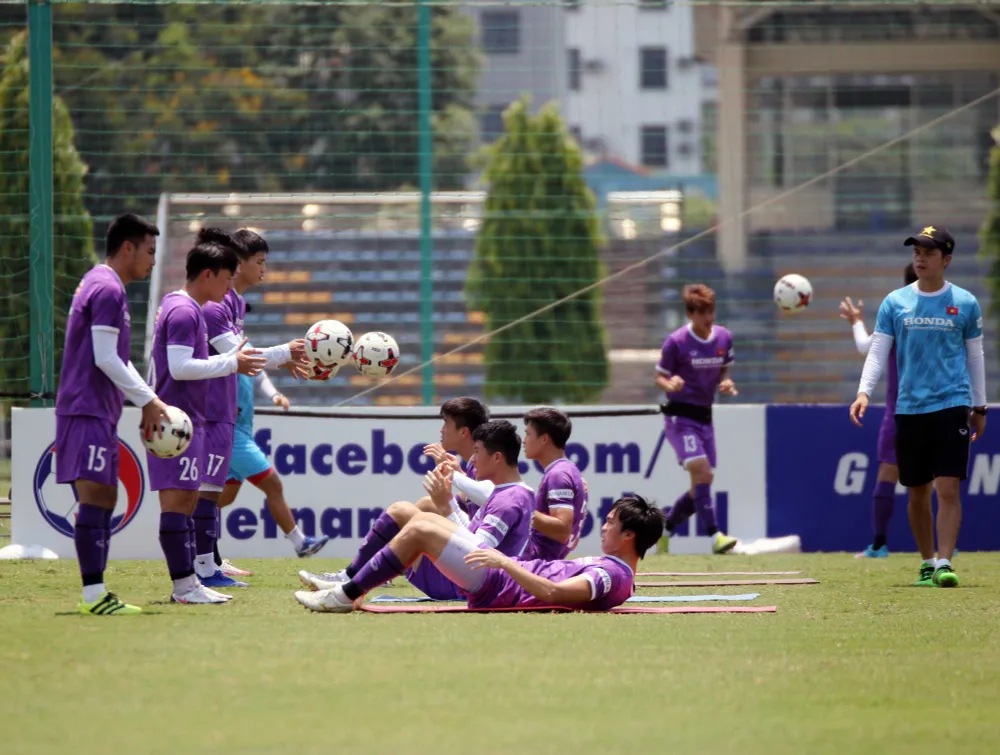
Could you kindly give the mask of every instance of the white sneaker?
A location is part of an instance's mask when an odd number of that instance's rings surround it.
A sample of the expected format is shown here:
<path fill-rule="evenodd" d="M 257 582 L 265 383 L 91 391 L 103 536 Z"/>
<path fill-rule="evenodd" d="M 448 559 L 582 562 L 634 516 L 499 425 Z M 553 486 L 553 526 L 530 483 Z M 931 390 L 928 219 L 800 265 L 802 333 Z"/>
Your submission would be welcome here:
<path fill-rule="evenodd" d="M 220 592 L 214 589 L 203 584 L 203 589 L 215 597 L 222 598 L 225 602 L 233 599 L 232 595 Z"/>
<path fill-rule="evenodd" d="M 252 576 L 252 572 L 240 568 L 231 563 L 228 559 L 223 559 L 222 563 L 219 569 L 225 576 L 233 577 Z"/>
<path fill-rule="evenodd" d="M 171 594 L 171 602 L 175 602 L 185 604 L 220 604 L 228 602 L 231 596 L 227 596 L 205 587 L 199 583 L 196 587 L 180 595 L 176 594 Z"/>
<path fill-rule="evenodd" d="M 336 573 L 324 573 L 316 574 L 301 569 L 298 574 L 300 580 L 305 586 L 314 591 L 331 589 L 335 586 L 345 583 L 350 579 L 343 570 Z"/>
<path fill-rule="evenodd" d="M 351 600 L 344 594 L 343 587 L 339 584 L 330 589 L 321 590 L 317 592 L 303 591 L 296 591 L 295 596 L 299 603 L 311 610 L 317 612 L 345 613 L 354 611 L 356 607 L 355 602 Z"/>

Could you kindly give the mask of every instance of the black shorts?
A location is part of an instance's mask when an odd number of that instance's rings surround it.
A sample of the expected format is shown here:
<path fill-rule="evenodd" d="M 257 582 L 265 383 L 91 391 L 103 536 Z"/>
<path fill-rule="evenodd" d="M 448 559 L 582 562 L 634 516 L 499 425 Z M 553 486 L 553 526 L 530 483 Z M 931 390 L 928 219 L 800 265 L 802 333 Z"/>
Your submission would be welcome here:
<path fill-rule="evenodd" d="M 906 487 L 918 487 L 929 483 L 939 477 L 954 477 L 964 481 L 967 477 L 970 449 L 970 444 L 969 407 L 955 407 L 924 414 L 896 414 L 895 419 L 896 434 L 895 443 L 900 483 Z"/>

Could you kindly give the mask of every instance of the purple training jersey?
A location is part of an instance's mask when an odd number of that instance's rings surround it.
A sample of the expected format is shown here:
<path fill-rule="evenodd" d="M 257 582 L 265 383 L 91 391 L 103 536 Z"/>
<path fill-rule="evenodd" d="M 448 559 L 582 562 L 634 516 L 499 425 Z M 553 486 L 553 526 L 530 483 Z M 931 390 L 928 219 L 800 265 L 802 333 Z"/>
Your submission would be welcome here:
<path fill-rule="evenodd" d="M 175 406 L 186 412 L 194 425 L 200 428 L 205 420 L 207 390 L 206 381 L 192 380 L 174 380 L 169 371 L 167 352 L 170 346 L 185 346 L 193 349 L 192 358 L 200 360 L 208 359 L 208 344 L 206 324 L 201 307 L 184 290 L 166 294 L 157 313 L 150 359 L 150 382 L 159 398 L 168 405 Z"/>
<path fill-rule="evenodd" d="M 522 483 L 509 483 L 496 486 L 482 507 L 478 509 L 469 524 L 468 529 L 479 537 L 484 547 L 496 549 L 507 556 L 518 557 L 524 549 L 527 542 L 531 516 L 534 505 L 534 496 L 531 488 Z"/>
<path fill-rule="evenodd" d="M 221 335 L 232 334 L 242 341 L 246 308 L 245 300 L 234 289 L 230 289 L 221 303 L 209 302 L 204 306 L 204 315 L 208 336 L 210 356 L 221 353 L 212 346 L 211 342 Z M 238 375 L 234 373 L 207 381 L 207 400 L 205 417 L 207 421 L 235 424 L 237 413 Z"/>
<path fill-rule="evenodd" d="M 93 328 L 117 333 L 117 353 L 122 362 L 128 365 L 131 324 L 125 287 L 115 271 L 105 265 L 97 265 L 84 275 L 74 295 L 67 324 L 61 376 L 56 402 L 56 414 L 64 416 L 88 416 L 98 418 L 117 426 L 122 413 L 124 394 L 95 363 L 92 332 Z"/>
<path fill-rule="evenodd" d="M 622 604 L 634 593 L 634 574 L 628 564 L 614 556 L 548 561 L 544 560 L 518 561 L 520 566 L 532 573 L 558 584 L 574 577 L 583 576 L 590 584 L 591 596 L 588 602 L 572 606 L 581 610 L 606 611 Z M 486 579 L 477 592 L 467 595 L 469 608 L 507 608 L 554 605 L 545 603 L 531 595 L 503 570 L 491 568 Z"/>
<path fill-rule="evenodd" d="M 733 338 L 729 329 L 715 325 L 708 339 L 702 339 L 694 334 L 691 323 L 671 333 L 663 344 L 660 360 L 656 367 L 658 373 L 668 376 L 680 375 L 685 384 L 682 390 L 667 394 L 668 401 L 703 406 L 712 406 L 715 394 L 722 377 L 722 369 L 734 362 Z"/>
<path fill-rule="evenodd" d="M 524 560 L 532 559 L 555 560 L 564 559 L 577 545 L 587 512 L 588 494 L 587 487 L 578 467 L 570 460 L 564 457 L 551 462 L 546 468 L 536 493 L 534 510 L 547 515 L 554 515 L 554 511 L 560 509 L 569 509 L 574 514 L 570 539 L 564 543 L 544 535 L 534 528 L 530 530 L 529 543 L 523 555 Z"/>

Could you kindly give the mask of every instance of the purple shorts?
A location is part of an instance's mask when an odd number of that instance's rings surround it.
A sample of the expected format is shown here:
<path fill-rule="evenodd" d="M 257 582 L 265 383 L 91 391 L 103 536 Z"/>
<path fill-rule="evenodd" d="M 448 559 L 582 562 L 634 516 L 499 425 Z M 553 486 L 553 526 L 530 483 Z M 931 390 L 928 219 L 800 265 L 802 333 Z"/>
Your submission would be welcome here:
<path fill-rule="evenodd" d="M 212 486 L 217 488 L 221 491 L 227 480 L 234 444 L 234 427 L 233 423 L 211 422 L 206 422 L 204 428 L 204 443 L 203 448 L 204 468 L 200 470 L 201 474 L 200 482 L 203 489 L 207 486 Z"/>
<path fill-rule="evenodd" d="M 147 451 L 147 466 L 151 491 L 176 489 L 197 491 L 201 483 L 201 476 L 206 461 L 204 449 L 205 428 L 199 424 L 194 424 L 192 441 L 185 453 L 175 458 L 165 459 L 157 457 Z"/>
<path fill-rule="evenodd" d="M 55 448 L 56 462 L 56 479 L 58 483 L 67 484 L 81 479 L 101 484 L 118 487 L 119 443 L 116 426 L 107 420 L 89 416 L 57 415 Z"/>
<path fill-rule="evenodd" d="M 665 426 L 664 435 L 675 451 L 679 463 L 686 468 L 690 461 L 701 458 L 706 458 L 713 469 L 716 465 L 716 449 L 713 426 L 681 417 L 667 416 L 665 420 Z"/>
<path fill-rule="evenodd" d="M 430 558 L 424 555 L 417 568 L 406 570 L 406 576 L 411 585 L 422 591 L 429 597 L 436 600 L 448 600 L 461 599 L 465 597 L 459 587 L 449 580 L 439 571 Z"/>
<path fill-rule="evenodd" d="M 895 445 L 895 439 L 896 433 L 894 413 L 886 411 L 883 417 L 878 434 L 877 449 L 877 459 L 880 464 L 887 464 L 896 465 L 897 461 Z"/>

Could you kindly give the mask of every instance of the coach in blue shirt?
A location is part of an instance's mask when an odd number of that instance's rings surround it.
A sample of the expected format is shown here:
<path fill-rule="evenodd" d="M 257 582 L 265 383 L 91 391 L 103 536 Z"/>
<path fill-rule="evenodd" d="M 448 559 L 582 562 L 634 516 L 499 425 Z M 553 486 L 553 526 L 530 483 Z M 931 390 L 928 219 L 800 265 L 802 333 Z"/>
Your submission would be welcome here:
<path fill-rule="evenodd" d="M 896 410 L 896 447 L 900 482 L 909 489 L 909 516 L 912 530 L 923 560 L 916 586 L 956 587 L 959 582 L 951 563 L 961 521 L 960 482 L 968 476 L 969 444 L 984 433 L 987 415 L 981 308 L 973 294 L 944 280 L 955 249 L 955 241 L 944 227 L 930 225 L 903 243 L 912 247 L 917 282 L 890 293 L 879 308 L 871 346 L 862 373 L 858 395 L 850 409 L 851 421 L 860 426 L 872 392 L 882 373 L 894 341 L 899 378 L 899 391 Z M 936 487 L 938 499 L 937 533 L 940 559 L 934 559 L 934 524 L 930 496 Z"/>

